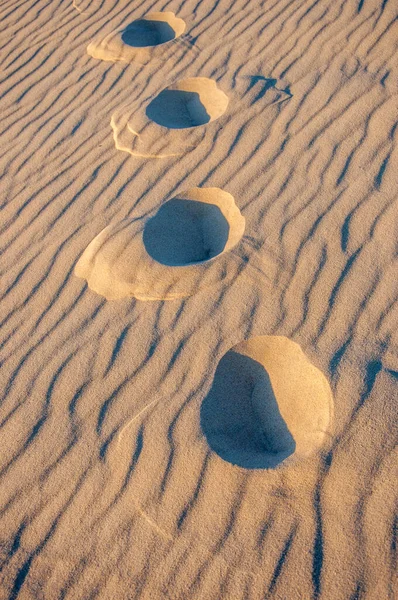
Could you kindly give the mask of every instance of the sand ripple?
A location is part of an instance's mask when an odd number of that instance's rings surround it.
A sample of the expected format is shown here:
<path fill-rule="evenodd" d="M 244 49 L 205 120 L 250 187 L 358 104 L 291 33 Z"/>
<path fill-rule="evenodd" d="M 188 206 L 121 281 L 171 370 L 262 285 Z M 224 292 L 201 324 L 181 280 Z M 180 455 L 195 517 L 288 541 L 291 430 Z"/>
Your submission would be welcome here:
<path fill-rule="evenodd" d="M 397 586 L 397 517 L 398 263 L 397 259 L 398 57 L 397 7 L 395 0 L 217 0 L 188 0 L 178 3 L 113 0 L 2 0 L 0 7 L 0 157 L 2 180 L 0 203 L 0 442 L 0 597 L 9 599 L 226 600 L 392 600 Z M 334 401 L 333 429 L 306 457 L 274 469 L 246 469 L 223 460 L 209 445 L 201 425 L 201 408 L 212 387 L 217 367 L 231 347 L 254 336 L 288 337 L 330 382 Z M 182 269 L 201 271 L 194 295 L 168 302 L 140 302 L 130 296 L 110 303 L 72 274 L 78 258 L 100 231 L 123 223 L 137 233 L 156 214 L 164 201 L 196 186 L 230 191 L 246 220 L 244 236 L 231 250 Z M 116 150 L 109 121 L 115 126 L 118 147 L 133 148 L 130 127 L 157 95 L 172 83 L 198 76 L 213 80 L 229 99 L 227 110 L 217 120 L 171 134 L 181 136 L 171 151 L 170 134 L 150 136 L 142 154 L 179 154 L 163 160 L 145 160 Z M 85 48 L 152 12 L 170 9 L 187 24 L 183 35 L 149 49 L 125 45 L 127 51 L 148 53 L 141 62 L 94 60 Z M 226 235 L 218 235 L 208 250 L 219 251 Z M 159 273 L 176 268 L 158 263 Z M 283 441 L 290 441 L 279 420 Z M 183 258 L 203 259 L 203 253 Z"/>

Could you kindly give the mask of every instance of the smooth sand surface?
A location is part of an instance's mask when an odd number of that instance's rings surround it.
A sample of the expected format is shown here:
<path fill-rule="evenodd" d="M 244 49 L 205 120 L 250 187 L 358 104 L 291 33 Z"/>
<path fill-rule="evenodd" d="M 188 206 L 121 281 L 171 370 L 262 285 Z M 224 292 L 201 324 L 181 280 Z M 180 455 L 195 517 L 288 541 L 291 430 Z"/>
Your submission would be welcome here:
<path fill-rule="evenodd" d="M 0 343 L 0 599 L 15 600 L 395 600 L 397 593 L 397 508 L 398 290 L 397 232 L 398 40 L 397 7 L 395 0 L 217 0 L 129 2 L 122 0 L 3 0 L 0 5 L 1 50 Z M 203 208 L 203 198 L 186 198 L 185 190 L 220 190 L 233 199 L 234 220 L 216 199 Z M 210 81 L 210 102 L 201 89 L 179 90 L 172 86 L 196 78 Z M 154 116 L 149 119 L 145 111 L 159 95 Z M 229 104 L 222 111 L 213 92 Z M 156 23 L 152 13 L 169 15 Z M 183 99 L 174 113 L 176 95 Z"/>

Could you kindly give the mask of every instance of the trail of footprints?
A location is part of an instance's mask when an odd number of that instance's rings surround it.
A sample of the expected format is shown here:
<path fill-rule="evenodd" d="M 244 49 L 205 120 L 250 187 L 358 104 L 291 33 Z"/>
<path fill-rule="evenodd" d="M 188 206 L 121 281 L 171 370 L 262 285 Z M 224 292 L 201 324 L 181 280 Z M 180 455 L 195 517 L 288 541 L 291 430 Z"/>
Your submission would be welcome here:
<path fill-rule="evenodd" d="M 3 248 L 11 244 L 2 272 L 9 291 L 3 301 L 2 371 L 7 380 L 1 411 L 4 435 L 0 561 L 7 564 L 1 589 L 11 597 L 82 598 L 231 598 L 323 598 L 386 597 L 396 582 L 395 403 L 397 379 L 394 157 L 396 153 L 396 98 L 393 38 L 383 32 L 395 17 L 391 0 L 379 21 L 377 3 L 366 0 L 357 16 L 355 3 L 298 1 L 217 3 L 211 16 L 208 3 L 184 3 L 186 29 L 198 37 L 195 42 L 185 34 L 153 47 L 122 46 L 124 53 L 143 53 L 141 63 L 98 63 L 82 53 L 104 23 L 143 21 L 134 4 L 109 0 L 75 0 L 84 18 L 67 2 L 10 3 L 5 21 L 5 125 L 12 127 L 3 150 L 10 192 L 3 196 Z M 158 125 L 145 112 L 159 94 L 196 75 L 210 79 L 230 99 L 226 112 L 202 125 L 180 129 Z M 97 296 L 72 274 L 75 262 L 92 240 L 87 266 L 91 287 L 109 285 Z M 177 302 L 126 300 L 141 284 L 144 298 L 182 297 Z M 312 362 L 333 380 L 333 402 L 328 383 L 291 340 L 298 340 Z M 234 194 L 232 219 L 215 186 Z M 186 196 L 195 184 L 211 201 Z M 231 229 L 239 236 L 240 215 L 246 219 L 243 235 L 232 245 Z M 101 295 L 125 294 L 120 302 L 109 302 Z M 138 257 L 155 271 L 138 270 Z M 263 72 L 281 77 L 278 81 L 256 76 Z M 195 30 L 190 26 L 187 13 L 195 15 Z M 296 96 L 288 103 L 288 83 Z"/>
<path fill-rule="evenodd" d="M 248 469 L 273 468 L 303 458 L 321 446 L 331 427 L 333 408 L 332 392 L 326 378 L 306 357 L 298 345 L 285 337 L 259 336 L 242 342 L 225 354 L 218 365 L 211 390 L 202 403 L 201 427 L 211 449 L 228 462 Z M 132 296 L 139 300 L 172 300 L 191 296 L 201 288 L 237 276 L 229 253 L 242 239 L 245 229 L 245 221 L 232 195 L 218 188 L 192 188 L 168 200 L 155 212 L 143 218 L 128 218 L 117 224 L 108 226 L 93 239 L 76 264 L 75 275 L 85 279 L 91 289 L 110 301 Z M 116 148 L 128 152 L 134 157 L 160 159 L 184 154 L 199 145 L 206 135 L 206 126 L 220 119 L 227 111 L 229 99 L 213 79 L 202 77 L 190 77 L 175 82 L 147 100 L 145 111 L 139 106 L 131 108 L 124 106 L 112 116 L 111 122 Z M 153 12 L 89 44 L 87 51 L 94 58 L 110 61 L 135 61 L 143 65 L 165 56 L 164 47 L 174 43 L 185 31 L 186 23 L 171 12 Z M 288 100 L 291 94 L 275 87 L 276 80 L 268 80 L 278 95 L 276 102 Z"/>

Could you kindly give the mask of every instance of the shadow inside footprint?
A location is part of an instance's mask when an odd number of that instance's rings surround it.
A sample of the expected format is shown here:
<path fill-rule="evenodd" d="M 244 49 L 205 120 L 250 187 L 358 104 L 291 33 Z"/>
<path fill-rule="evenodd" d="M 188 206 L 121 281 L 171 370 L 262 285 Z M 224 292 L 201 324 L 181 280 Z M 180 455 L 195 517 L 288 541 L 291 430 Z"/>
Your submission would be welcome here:
<path fill-rule="evenodd" d="M 143 234 L 143 241 L 147 252 L 153 259 L 162 264 L 170 266 L 185 266 L 206 261 L 218 255 L 223 251 L 228 240 L 229 232 L 229 223 L 219 208 L 213 204 L 190 200 L 175 198 L 164 204 L 145 226 Z"/>
<path fill-rule="evenodd" d="M 249 77 L 249 85 L 247 91 L 249 91 L 255 88 L 258 90 L 258 94 L 253 100 L 254 103 L 264 98 L 268 90 L 273 90 L 276 92 L 282 93 L 286 95 L 286 100 L 294 96 L 290 91 L 289 87 L 281 88 L 277 88 L 277 79 L 273 78 L 268 78 L 261 75 L 254 75 Z"/>
<path fill-rule="evenodd" d="M 198 93 L 180 90 L 174 90 L 166 89 L 161 92 L 151 101 L 146 110 L 147 117 L 159 125 L 170 128 L 177 129 L 189 128 L 203 125 L 209 122 L 211 118 L 201 101 Z"/>
<path fill-rule="evenodd" d="M 224 460 L 244 468 L 274 468 L 295 451 L 296 443 L 280 412 L 269 375 L 264 367 L 254 359 L 231 350 L 221 359 L 217 368 L 211 390 L 202 403 L 201 412 L 201 427 L 210 447 Z"/>
<path fill-rule="evenodd" d="M 139 48 L 159 45 L 175 39 L 176 33 L 169 23 L 162 21 L 141 19 L 135 21 L 128 26 L 122 35 L 122 41 L 129 46 Z"/>

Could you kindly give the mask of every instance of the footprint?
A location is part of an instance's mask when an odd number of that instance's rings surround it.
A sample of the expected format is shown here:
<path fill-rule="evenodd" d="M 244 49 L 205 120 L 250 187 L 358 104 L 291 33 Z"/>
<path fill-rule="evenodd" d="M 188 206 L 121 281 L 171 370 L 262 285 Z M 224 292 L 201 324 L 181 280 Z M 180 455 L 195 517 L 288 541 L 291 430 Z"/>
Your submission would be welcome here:
<path fill-rule="evenodd" d="M 147 107 L 146 112 L 147 117 L 161 126 L 174 129 L 182 129 L 200 126 L 217 119 L 226 111 L 228 104 L 228 98 L 222 91 L 218 89 L 215 81 L 204 77 L 199 77 L 182 80 L 160 92 L 150 103 Z"/>
<path fill-rule="evenodd" d="M 207 202 L 178 198 L 174 198 L 163 205 L 152 219 L 146 224 L 143 234 L 144 245 L 149 255 L 161 264 L 172 266 L 185 266 L 202 262 L 209 260 L 223 252 L 228 241 L 230 227 L 228 221 L 218 206 Z"/>
<path fill-rule="evenodd" d="M 75 274 L 79 277 L 86 279 L 90 288 L 110 300 L 132 297 L 143 300 L 168 300 L 193 295 L 200 287 L 213 285 L 227 277 L 236 275 L 239 263 L 229 258 L 228 253 L 242 238 L 245 226 L 245 220 L 231 195 L 218 188 L 193 188 L 167 202 L 145 219 L 127 219 L 116 225 L 106 227 L 89 245 L 76 264 Z"/>
<path fill-rule="evenodd" d="M 186 27 L 186 23 L 172 12 L 152 12 L 134 21 L 124 28 L 115 30 L 108 34 L 100 37 L 89 44 L 87 48 L 88 54 L 94 58 L 107 61 L 137 62 L 144 65 L 153 60 L 167 60 L 168 55 L 165 51 L 165 44 L 172 43 L 182 36 Z"/>
<path fill-rule="evenodd" d="M 157 12 L 150 13 L 141 19 L 133 21 L 123 32 L 121 37 L 123 42 L 129 46 L 137 48 L 156 46 L 166 43 L 182 35 L 185 30 L 185 22 L 181 19 L 177 18 L 172 12 Z"/>
<path fill-rule="evenodd" d="M 259 336 L 240 343 L 224 355 L 217 368 L 212 387 L 201 406 L 201 426 L 210 446 L 222 459 L 244 468 L 275 468 L 290 457 L 289 461 L 307 456 L 322 445 L 332 420 L 333 402 L 331 389 L 324 375 L 306 357 L 299 345 L 284 337 L 270 336 Z"/>
<path fill-rule="evenodd" d="M 198 145 L 203 139 L 207 131 L 203 126 L 218 119 L 226 112 L 228 105 L 228 96 L 219 88 L 214 80 L 203 77 L 183 79 L 167 87 L 154 97 L 147 99 L 144 112 L 141 105 L 133 106 L 124 106 L 113 114 L 111 121 L 116 148 L 128 152 L 134 156 L 148 158 L 162 158 L 181 155 Z"/>

